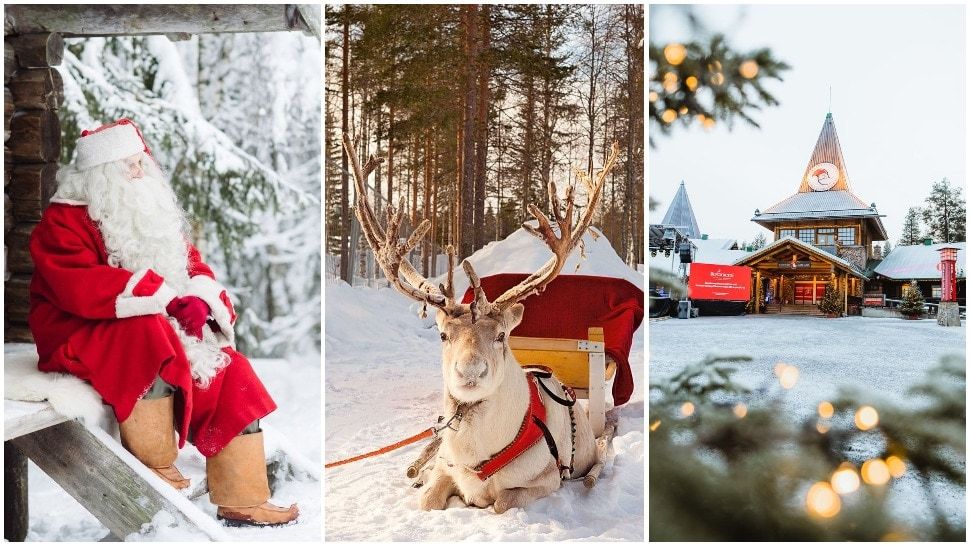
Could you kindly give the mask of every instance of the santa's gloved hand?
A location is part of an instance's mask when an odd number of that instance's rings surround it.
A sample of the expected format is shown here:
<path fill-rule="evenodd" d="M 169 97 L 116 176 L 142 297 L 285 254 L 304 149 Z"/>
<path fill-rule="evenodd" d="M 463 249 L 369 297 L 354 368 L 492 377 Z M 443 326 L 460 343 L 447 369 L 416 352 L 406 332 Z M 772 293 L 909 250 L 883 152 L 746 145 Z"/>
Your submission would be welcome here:
<path fill-rule="evenodd" d="M 166 310 L 170 316 L 176 319 L 185 332 L 200 339 L 202 338 L 202 327 L 205 324 L 210 312 L 210 307 L 201 298 L 194 296 L 186 296 L 184 297 L 176 297 L 167 305 Z"/>

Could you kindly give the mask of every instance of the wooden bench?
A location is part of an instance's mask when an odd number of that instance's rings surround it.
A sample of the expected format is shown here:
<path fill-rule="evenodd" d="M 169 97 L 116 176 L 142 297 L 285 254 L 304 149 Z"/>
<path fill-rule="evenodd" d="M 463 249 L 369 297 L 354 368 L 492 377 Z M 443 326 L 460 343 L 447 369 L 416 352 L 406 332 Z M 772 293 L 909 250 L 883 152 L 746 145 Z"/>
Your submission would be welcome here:
<path fill-rule="evenodd" d="M 509 345 L 521 366 L 540 365 L 551 368 L 556 378 L 576 391 L 578 397 L 589 399 L 588 411 L 589 419 L 595 436 L 599 437 L 603 434 L 606 422 L 606 384 L 616 373 L 616 363 L 606 355 L 603 329 L 599 327 L 589 327 L 587 339 L 577 340 L 573 339 L 539 338 L 510 336 Z"/>
<path fill-rule="evenodd" d="M 156 514 L 162 511 L 172 514 L 183 528 L 216 541 L 232 540 L 225 528 L 191 501 L 208 493 L 202 467 L 186 474 L 193 478 L 192 488 L 182 493 L 176 491 L 150 471 L 112 437 L 100 428 L 87 427 L 58 413 L 49 403 L 4 400 L 5 503 L 5 538 L 10 541 L 23 541 L 28 530 L 27 459 L 32 461 L 110 530 L 114 539 L 122 539 L 132 533 L 145 531 Z M 272 490 L 280 479 L 321 480 L 321 470 L 287 446 L 283 437 L 263 425 L 267 446 L 267 470 Z"/>

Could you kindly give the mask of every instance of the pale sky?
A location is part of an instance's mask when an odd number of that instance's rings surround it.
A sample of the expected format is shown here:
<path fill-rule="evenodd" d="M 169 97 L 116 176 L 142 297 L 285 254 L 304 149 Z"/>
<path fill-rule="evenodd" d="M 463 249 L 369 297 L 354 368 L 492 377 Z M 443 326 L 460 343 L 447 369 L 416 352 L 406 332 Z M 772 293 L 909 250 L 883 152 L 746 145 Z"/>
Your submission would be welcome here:
<path fill-rule="evenodd" d="M 921 206 L 933 183 L 945 177 L 966 190 L 965 6 L 750 6 L 699 6 L 694 9 L 710 30 L 723 32 L 734 49 L 745 51 L 767 46 L 792 68 L 767 87 L 782 104 L 753 114 L 761 130 L 739 120 L 730 132 L 725 125 L 706 131 L 696 125 L 676 127 L 669 136 L 654 134 L 655 147 L 648 152 L 648 193 L 661 204 L 649 214 L 651 223 L 659 222 L 683 179 L 701 231 L 713 238 L 732 238 L 749 241 L 759 232 L 771 234 L 750 220 L 756 207 L 763 210 L 796 192 L 826 115 L 832 87 L 832 113 L 842 149 L 852 191 L 866 203 L 876 202 L 894 247 L 899 239 L 904 214 L 910 206 Z M 650 41 L 660 43 L 687 38 L 683 17 L 668 8 L 650 8 Z"/>

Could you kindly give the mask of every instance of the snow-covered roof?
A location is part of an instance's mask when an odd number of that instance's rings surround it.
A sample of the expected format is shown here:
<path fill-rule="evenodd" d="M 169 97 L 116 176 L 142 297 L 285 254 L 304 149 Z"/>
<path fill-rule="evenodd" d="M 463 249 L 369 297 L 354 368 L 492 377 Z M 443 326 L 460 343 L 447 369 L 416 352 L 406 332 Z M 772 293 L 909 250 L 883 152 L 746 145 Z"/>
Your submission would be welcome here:
<path fill-rule="evenodd" d="M 940 262 L 940 256 L 939 249 L 946 247 L 955 247 L 959 249 L 957 255 L 957 276 L 965 279 L 965 242 L 955 242 L 957 243 L 922 245 L 896 246 L 875 269 L 876 274 L 896 280 L 924 279 L 940 279 L 941 275 L 937 267 Z"/>
<path fill-rule="evenodd" d="M 661 225 L 678 227 L 689 237 L 693 238 L 701 235 L 691 204 L 687 195 L 684 182 L 682 181 L 662 220 Z"/>
<path fill-rule="evenodd" d="M 500 241 L 493 241 L 474 253 L 468 258 L 480 278 L 501 273 L 516 273 L 531 274 L 538 270 L 552 255 L 551 250 L 541 241 L 521 228 Z M 584 275 L 608 277 L 623 279 L 642 289 L 644 285 L 644 275 L 629 266 L 619 257 L 608 239 L 597 228 L 591 227 L 583 237 L 583 251 L 577 248 L 568 258 L 560 274 L 565 275 Z M 468 286 L 468 279 L 457 265 L 454 277 L 455 294 L 463 294 Z M 433 281 L 435 285 L 445 282 L 445 273 Z"/>
<path fill-rule="evenodd" d="M 767 209 L 753 220 L 777 219 L 785 217 L 800 218 L 807 215 L 821 217 L 870 216 L 879 215 L 876 211 L 848 190 L 838 190 L 836 191 L 814 192 L 800 192 L 792 195 Z"/>
<path fill-rule="evenodd" d="M 860 276 L 865 275 L 854 265 L 839 257 L 791 236 L 787 236 L 773 242 L 758 250 L 736 260 L 732 265 L 743 265 L 743 262 L 773 252 L 776 248 L 785 244 L 792 244 L 807 253 L 812 254 L 825 260 L 833 263 Z"/>

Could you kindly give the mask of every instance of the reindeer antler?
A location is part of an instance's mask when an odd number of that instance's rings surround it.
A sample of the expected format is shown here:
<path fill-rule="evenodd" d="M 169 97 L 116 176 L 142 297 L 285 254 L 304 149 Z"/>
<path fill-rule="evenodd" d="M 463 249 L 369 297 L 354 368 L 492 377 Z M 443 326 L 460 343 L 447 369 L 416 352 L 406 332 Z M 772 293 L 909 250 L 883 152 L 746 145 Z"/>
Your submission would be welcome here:
<path fill-rule="evenodd" d="M 587 206 L 576 225 L 572 228 L 572 221 L 574 202 L 574 185 L 570 184 L 566 190 L 566 205 L 563 213 L 555 183 L 550 180 L 549 187 L 550 205 L 559 235 L 557 236 L 548 217 L 532 204 L 528 208 L 538 222 L 537 229 L 526 222 L 522 227 L 531 234 L 544 241 L 553 253 L 552 257 L 538 270 L 489 304 L 478 282 L 478 278 L 469 262 L 464 262 L 465 270 L 468 275 L 475 294 L 477 306 L 492 312 L 500 312 L 533 294 L 540 293 L 560 272 L 572 250 L 579 244 L 591 221 L 600 199 L 606 178 L 614 166 L 619 154 L 619 144 L 614 142 L 608 159 L 593 181 L 585 172 L 578 173 L 582 182 L 586 185 L 589 197 Z"/>
<path fill-rule="evenodd" d="M 397 235 L 406 208 L 404 198 L 396 209 L 389 204 L 386 209 L 386 229 L 382 229 L 376 215 L 367 198 L 366 180 L 381 161 L 372 154 L 362 168 L 349 135 L 345 133 L 343 137 L 343 145 L 353 169 L 357 199 L 354 211 L 361 225 L 364 235 L 389 283 L 401 293 L 415 300 L 452 313 L 456 308 L 453 291 L 454 248 L 448 246 L 449 266 L 447 286 L 436 287 L 423 276 L 403 257 L 418 244 L 430 228 L 430 220 L 426 219 L 417 227 L 405 243 L 399 243 Z"/>

